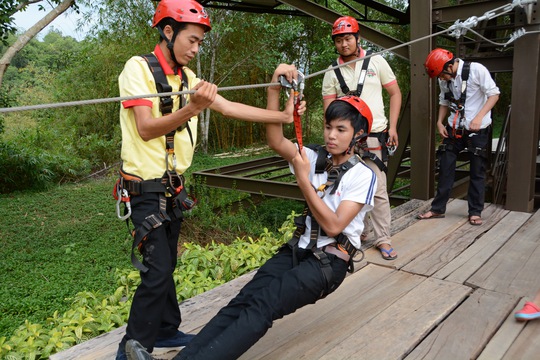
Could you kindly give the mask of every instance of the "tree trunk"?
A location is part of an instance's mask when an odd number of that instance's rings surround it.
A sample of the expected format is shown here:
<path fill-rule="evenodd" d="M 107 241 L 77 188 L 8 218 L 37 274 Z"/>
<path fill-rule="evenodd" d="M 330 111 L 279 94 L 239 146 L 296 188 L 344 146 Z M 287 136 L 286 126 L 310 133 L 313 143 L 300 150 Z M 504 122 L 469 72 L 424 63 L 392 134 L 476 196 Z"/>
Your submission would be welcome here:
<path fill-rule="evenodd" d="M 209 78 L 207 79 L 210 83 L 214 83 L 215 79 L 216 66 L 215 63 L 216 59 L 217 49 L 221 40 L 221 36 L 218 31 L 214 31 L 211 38 L 210 45 L 210 69 Z M 209 124 L 210 124 L 211 111 L 208 107 L 204 112 L 200 126 L 201 132 L 201 144 L 202 150 L 205 154 L 208 153 Z"/>
<path fill-rule="evenodd" d="M 71 7 L 75 2 L 75 0 L 64 0 L 55 8 L 23 34 L 19 36 L 13 45 L 9 47 L 0 59 L 0 88 L 2 85 L 3 77 L 8 66 L 10 65 L 11 61 L 19 51 L 39 33 L 43 29 L 61 14 Z"/>

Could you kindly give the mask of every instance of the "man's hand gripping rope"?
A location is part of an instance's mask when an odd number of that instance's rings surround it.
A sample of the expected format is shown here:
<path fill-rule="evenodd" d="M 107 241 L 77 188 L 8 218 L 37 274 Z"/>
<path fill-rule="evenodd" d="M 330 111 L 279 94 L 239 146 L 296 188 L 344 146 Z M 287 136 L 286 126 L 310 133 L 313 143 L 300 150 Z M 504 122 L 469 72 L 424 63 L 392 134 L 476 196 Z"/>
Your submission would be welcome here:
<path fill-rule="evenodd" d="M 305 85 L 303 72 L 297 71 L 298 79 L 293 79 L 292 84 L 282 75 L 279 76 L 279 81 L 281 85 L 286 91 L 287 96 L 289 97 L 289 93 L 288 91 L 292 89 L 294 92 L 294 102 L 295 106 L 294 111 L 294 123 L 296 138 L 298 144 L 299 152 L 301 155 L 303 146 L 303 136 L 302 131 L 301 116 L 299 112 L 301 101 L 303 97 L 303 92 Z"/>

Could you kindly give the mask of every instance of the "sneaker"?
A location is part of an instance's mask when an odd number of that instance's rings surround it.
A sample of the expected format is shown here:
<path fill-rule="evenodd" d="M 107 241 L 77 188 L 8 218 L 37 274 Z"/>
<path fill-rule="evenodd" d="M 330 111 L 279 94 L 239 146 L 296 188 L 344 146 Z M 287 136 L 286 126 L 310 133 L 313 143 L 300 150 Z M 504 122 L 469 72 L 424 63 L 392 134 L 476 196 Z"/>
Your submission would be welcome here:
<path fill-rule="evenodd" d="M 518 320 L 525 321 L 540 318 L 540 307 L 531 302 L 526 302 L 523 308 L 519 311 L 514 314 L 515 318 Z"/>
<path fill-rule="evenodd" d="M 147 351 L 138 341 L 132 339 L 127 341 L 125 348 L 125 350 L 130 360 L 150 360 L 154 359 Z"/>
<path fill-rule="evenodd" d="M 127 360 L 126 349 L 125 351 L 125 346 L 124 344 L 120 344 L 117 352 L 115 360 Z"/>
<path fill-rule="evenodd" d="M 176 334 L 171 337 L 167 338 L 157 338 L 154 346 L 159 348 L 176 347 L 182 347 L 187 345 L 195 336 L 194 334 L 186 334 L 179 330 Z"/>

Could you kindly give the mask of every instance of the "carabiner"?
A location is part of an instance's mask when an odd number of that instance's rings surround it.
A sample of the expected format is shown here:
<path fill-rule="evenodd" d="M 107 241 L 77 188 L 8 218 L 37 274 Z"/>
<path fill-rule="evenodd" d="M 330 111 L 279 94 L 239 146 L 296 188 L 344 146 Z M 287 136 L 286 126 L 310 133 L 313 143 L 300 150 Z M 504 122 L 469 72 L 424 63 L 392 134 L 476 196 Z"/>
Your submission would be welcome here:
<path fill-rule="evenodd" d="M 389 144 L 391 143 L 386 143 L 386 145 L 388 153 L 389 156 L 393 156 L 395 152 L 397 149 L 397 148 L 392 142 L 392 145 Z"/>
<path fill-rule="evenodd" d="M 283 89 L 288 90 L 294 90 L 295 94 L 295 102 L 302 99 L 305 86 L 304 81 L 305 77 L 303 73 L 297 70 L 298 79 L 293 79 L 292 83 L 287 80 L 284 75 L 279 75 L 278 80 Z M 288 98 L 289 96 L 289 91 L 285 91 Z"/>
<path fill-rule="evenodd" d="M 124 220 L 128 219 L 131 215 L 131 208 L 129 195 L 127 190 L 122 188 L 121 195 L 119 194 L 116 205 L 116 212 L 117 216 L 120 220 Z M 123 216 L 121 215 L 120 208 L 120 203 L 124 201 L 127 210 L 127 214 Z"/>

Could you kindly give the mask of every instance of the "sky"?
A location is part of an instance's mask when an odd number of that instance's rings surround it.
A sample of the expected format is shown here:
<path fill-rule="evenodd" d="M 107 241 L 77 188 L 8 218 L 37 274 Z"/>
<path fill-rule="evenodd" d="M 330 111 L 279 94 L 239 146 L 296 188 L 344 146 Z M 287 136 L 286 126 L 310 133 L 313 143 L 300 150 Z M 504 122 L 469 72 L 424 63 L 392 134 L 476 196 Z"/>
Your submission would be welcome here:
<path fill-rule="evenodd" d="M 38 34 L 38 38 L 42 39 L 53 27 L 58 30 L 61 31 L 64 36 L 71 36 L 78 40 L 82 40 L 85 35 L 84 27 L 80 29 L 77 25 L 77 21 L 81 16 L 72 10 L 68 10 L 56 18 L 50 25 L 46 27 Z M 13 15 L 15 19 L 14 23 L 17 28 L 27 30 L 48 13 L 53 7 L 46 2 L 41 3 L 46 9 L 46 11 L 39 11 L 39 4 L 30 4 L 25 12 L 19 12 Z"/>

